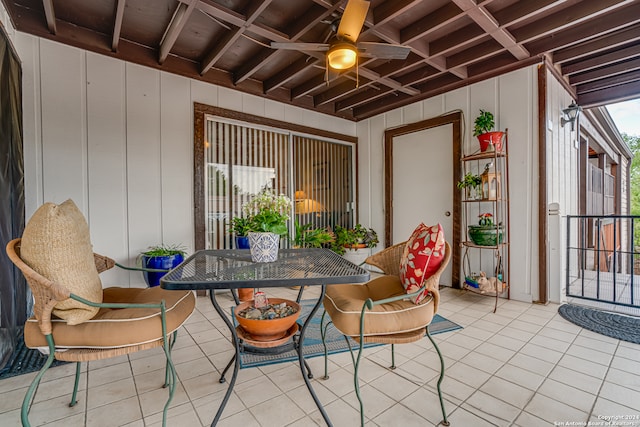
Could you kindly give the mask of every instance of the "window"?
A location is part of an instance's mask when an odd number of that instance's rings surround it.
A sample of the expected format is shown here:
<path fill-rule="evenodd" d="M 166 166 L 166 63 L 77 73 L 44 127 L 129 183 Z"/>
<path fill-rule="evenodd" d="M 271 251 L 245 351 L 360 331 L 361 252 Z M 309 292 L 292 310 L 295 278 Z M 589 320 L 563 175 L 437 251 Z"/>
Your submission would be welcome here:
<path fill-rule="evenodd" d="M 293 200 L 293 213 L 289 229 L 294 230 L 293 221 L 304 224 L 312 223 L 314 228 L 339 225 L 349 227 L 354 224 L 355 206 L 354 164 L 355 160 L 355 139 L 338 135 L 318 135 L 290 128 L 295 126 L 282 123 L 273 123 L 269 126 L 259 123 L 241 120 L 226 116 L 203 114 L 200 118 L 203 129 L 199 138 L 198 104 L 196 104 L 195 194 L 196 208 L 196 247 L 212 249 L 234 248 L 233 238 L 228 231 L 231 218 L 242 215 L 242 205 L 265 187 L 271 189 L 278 194 L 285 194 Z M 249 120 L 253 117 L 242 115 Z M 349 139 L 340 140 L 336 136 Z"/>

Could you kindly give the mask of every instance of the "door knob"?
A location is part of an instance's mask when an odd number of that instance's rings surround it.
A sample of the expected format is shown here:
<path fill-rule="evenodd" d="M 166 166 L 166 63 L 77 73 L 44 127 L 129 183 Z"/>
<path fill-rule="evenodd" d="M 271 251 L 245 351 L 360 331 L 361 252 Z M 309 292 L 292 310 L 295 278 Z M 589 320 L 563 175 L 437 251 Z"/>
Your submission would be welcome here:
<path fill-rule="evenodd" d="M 451 212 L 450 211 L 446 211 L 445 214 L 446 218 L 447 217 L 451 216 Z"/>

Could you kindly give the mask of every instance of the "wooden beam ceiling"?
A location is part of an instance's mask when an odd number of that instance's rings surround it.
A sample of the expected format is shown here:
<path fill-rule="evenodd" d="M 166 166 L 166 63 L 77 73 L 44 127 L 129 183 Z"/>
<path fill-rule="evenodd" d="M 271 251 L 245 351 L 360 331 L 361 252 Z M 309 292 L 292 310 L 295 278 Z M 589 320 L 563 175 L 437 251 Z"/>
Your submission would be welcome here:
<path fill-rule="evenodd" d="M 270 42 L 328 43 L 348 0 L 253 0 L 159 0 L 156 8 L 138 7 L 139 0 L 113 0 L 113 8 L 104 8 L 104 0 L 2 0 L 17 30 L 110 56 L 352 120 L 359 120 L 492 76 L 548 59 L 577 97 L 580 104 L 593 106 L 640 96 L 640 2 L 632 0 L 518 0 L 373 0 L 358 40 L 408 46 L 412 51 L 404 61 L 360 57 L 359 68 L 340 73 L 331 72 L 327 83 L 324 52 L 271 49 Z M 155 35 L 143 37 L 142 28 Z M 153 9 L 153 17 L 146 15 Z"/>

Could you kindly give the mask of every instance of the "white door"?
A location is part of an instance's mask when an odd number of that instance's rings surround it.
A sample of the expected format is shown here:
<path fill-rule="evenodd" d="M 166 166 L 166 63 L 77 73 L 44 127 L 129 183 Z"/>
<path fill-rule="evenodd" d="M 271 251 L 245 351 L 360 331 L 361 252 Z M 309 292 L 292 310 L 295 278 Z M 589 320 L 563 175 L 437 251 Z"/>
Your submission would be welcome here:
<path fill-rule="evenodd" d="M 453 158 L 452 125 L 448 124 L 396 137 L 393 138 L 393 197 L 392 201 L 393 217 L 392 228 L 393 244 L 407 240 L 417 225 L 423 222 L 427 225 L 441 224 L 444 230 L 446 240 L 451 244 L 453 240 L 453 177 Z M 451 286 L 451 262 L 441 278 L 441 284 Z"/>

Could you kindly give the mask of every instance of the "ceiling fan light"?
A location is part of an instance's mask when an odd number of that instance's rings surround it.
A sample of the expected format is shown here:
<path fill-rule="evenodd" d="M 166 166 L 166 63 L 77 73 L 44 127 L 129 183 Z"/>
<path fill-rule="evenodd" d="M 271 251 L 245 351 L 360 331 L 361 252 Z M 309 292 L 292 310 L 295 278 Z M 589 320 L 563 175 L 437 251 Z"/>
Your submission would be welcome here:
<path fill-rule="evenodd" d="M 345 43 L 341 43 L 334 46 L 328 51 L 327 56 L 330 67 L 334 69 L 339 69 L 339 70 L 351 68 L 356 64 L 357 54 L 355 47 L 349 44 Z"/>

